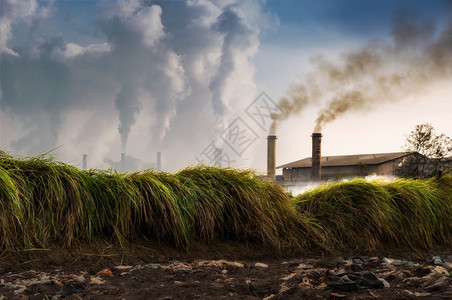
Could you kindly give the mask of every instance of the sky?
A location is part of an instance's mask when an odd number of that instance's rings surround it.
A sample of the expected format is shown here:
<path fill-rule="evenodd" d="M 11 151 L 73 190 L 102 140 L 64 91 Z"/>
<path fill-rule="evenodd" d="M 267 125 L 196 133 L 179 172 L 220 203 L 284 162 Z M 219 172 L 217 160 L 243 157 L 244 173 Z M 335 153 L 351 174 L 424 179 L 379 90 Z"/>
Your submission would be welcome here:
<path fill-rule="evenodd" d="M 83 154 L 87 154 L 89 168 L 121 168 L 136 170 L 156 167 L 157 152 L 161 152 L 163 170 L 172 172 L 201 163 L 254 169 L 264 173 L 266 166 L 266 136 L 277 135 L 277 166 L 311 156 L 311 132 L 323 132 L 322 155 L 337 155 L 394 152 L 402 151 L 407 136 L 417 124 L 431 123 L 437 132 L 452 137 L 452 1 L 340 0 L 212 0 L 120 0 L 1 0 L 0 12 L 0 149 L 14 156 L 30 156 L 48 152 L 62 161 L 81 167 Z M 119 163 L 123 152 L 126 158 L 124 164 Z"/>

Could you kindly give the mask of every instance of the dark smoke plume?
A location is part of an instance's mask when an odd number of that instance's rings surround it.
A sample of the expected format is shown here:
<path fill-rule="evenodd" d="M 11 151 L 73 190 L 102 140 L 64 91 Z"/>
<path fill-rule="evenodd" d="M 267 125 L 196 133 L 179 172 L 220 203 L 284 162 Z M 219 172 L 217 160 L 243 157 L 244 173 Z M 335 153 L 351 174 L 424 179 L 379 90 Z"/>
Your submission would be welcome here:
<path fill-rule="evenodd" d="M 395 14 L 394 23 L 391 42 L 373 41 L 358 50 L 344 54 L 337 63 L 320 56 L 313 59 L 315 71 L 307 76 L 305 81 L 290 89 L 287 97 L 282 98 L 279 102 L 282 113 L 278 115 L 273 115 L 273 122 L 270 131 L 273 135 L 279 122 L 302 111 L 306 106 L 326 99 L 326 104 L 319 112 L 313 132 L 321 132 L 324 125 L 349 112 L 356 111 L 364 112 L 381 103 L 401 100 L 405 97 L 424 92 L 429 85 L 448 79 L 452 77 L 452 19 L 449 15 L 449 21 L 439 33 L 436 29 L 433 21 L 419 21 L 414 12 L 408 10 L 404 7 L 399 7 Z"/>

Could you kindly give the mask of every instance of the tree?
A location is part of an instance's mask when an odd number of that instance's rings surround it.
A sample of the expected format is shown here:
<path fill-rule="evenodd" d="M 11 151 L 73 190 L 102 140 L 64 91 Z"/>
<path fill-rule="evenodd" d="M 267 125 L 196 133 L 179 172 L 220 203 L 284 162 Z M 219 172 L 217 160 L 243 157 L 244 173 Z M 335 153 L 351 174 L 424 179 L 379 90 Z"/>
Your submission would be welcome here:
<path fill-rule="evenodd" d="M 410 156 L 409 161 L 405 165 L 402 174 L 407 177 L 424 178 L 441 174 L 450 164 L 452 152 L 452 139 L 448 137 L 444 134 L 436 135 L 435 130 L 431 124 L 427 123 L 425 124 L 416 125 L 414 130 L 408 135 L 404 148 L 407 152 L 416 153 L 415 155 Z"/>

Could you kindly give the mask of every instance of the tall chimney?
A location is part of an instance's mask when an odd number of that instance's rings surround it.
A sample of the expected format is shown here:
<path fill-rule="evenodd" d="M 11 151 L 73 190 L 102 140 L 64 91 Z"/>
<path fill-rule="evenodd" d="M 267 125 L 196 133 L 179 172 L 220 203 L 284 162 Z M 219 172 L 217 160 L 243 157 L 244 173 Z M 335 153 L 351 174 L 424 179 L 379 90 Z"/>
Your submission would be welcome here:
<path fill-rule="evenodd" d="M 123 151 L 121 154 L 121 171 L 124 171 L 125 169 L 125 154 Z"/>
<path fill-rule="evenodd" d="M 275 181 L 276 177 L 276 141 L 277 137 L 274 135 L 270 135 L 267 137 L 268 143 L 267 141 L 268 146 L 267 157 L 267 176 L 270 181 Z"/>
<path fill-rule="evenodd" d="M 87 154 L 83 154 L 82 157 L 83 166 L 83 170 L 87 170 Z"/>
<path fill-rule="evenodd" d="M 312 166 L 311 181 L 321 181 L 321 142 L 322 134 L 320 133 L 312 133 Z"/>
<path fill-rule="evenodd" d="M 161 171 L 161 152 L 157 152 L 157 166 L 156 166 L 158 171 Z"/>

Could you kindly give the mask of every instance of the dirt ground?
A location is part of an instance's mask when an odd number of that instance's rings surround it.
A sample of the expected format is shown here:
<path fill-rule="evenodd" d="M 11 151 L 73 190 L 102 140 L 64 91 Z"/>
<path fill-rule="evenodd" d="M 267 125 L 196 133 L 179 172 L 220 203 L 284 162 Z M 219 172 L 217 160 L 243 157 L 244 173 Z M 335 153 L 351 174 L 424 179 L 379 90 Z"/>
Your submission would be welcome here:
<path fill-rule="evenodd" d="M 334 256 L 321 257 L 312 253 L 274 257 L 274 253 L 264 253 L 259 246 L 243 246 L 227 244 L 219 244 L 214 247 L 198 246 L 186 252 L 167 246 L 139 243 L 127 246 L 129 251 L 120 250 L 106 243 L 93 245 L 60 250 L 38 249 L 6 254 L 0 257 L 0 299 L 208 299 L 415 299 L 452 299 L 452 254 L 443 251 L 437 255 L 427 254 L 388 256 L 369 256 L 349 255 L 344 257 Z"/>

